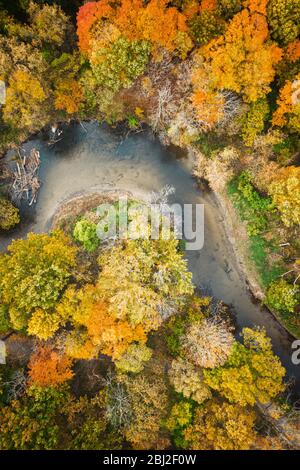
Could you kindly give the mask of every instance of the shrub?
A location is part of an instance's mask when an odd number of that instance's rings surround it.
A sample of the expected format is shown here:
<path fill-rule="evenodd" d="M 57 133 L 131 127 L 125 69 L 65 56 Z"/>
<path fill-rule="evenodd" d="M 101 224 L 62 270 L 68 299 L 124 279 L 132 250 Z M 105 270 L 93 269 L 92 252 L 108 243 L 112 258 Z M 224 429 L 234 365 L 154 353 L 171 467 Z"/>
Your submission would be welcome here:
<path fill-rule="evenodd" d="M 248 171 L 244 171 L 230 182 L 228 186 L 228 195 L 232 198 L 234 206 L 238 211 L 240 216 L 243 221 L 247 221 L 247 229 L 249 236 L 256 236 L 268 228 L 268 222 L 267 215 L 272 211 L 272 202 L 270 198 L 264 197 L 259 194 L 254 187 L 251 181 L 252 179 L 251 175 Z"/>
<path fill-rule="evenodd" d="M 97 226 L 96 224 L 92 222 L 85 219 L 80 219 L 76 224 L 74 228 L 73 235 L 75 239 L 81 243 L 84 247 L 86 251 L 91 252 L 95 251 L 98 247 L 100 243 L 96 230 Z"/>
<path fill-rule="evenodd" d="M 11 323 L 9 317 L 9 311 L 6 305 L 0 305 L 0 333 L 6 333 L 11 327 Z"/>
<path fill-rule="evenodd" d="M 273 150 L 276 155 L 276 159 L 279 164 L 283 166 L 288 165 L 292 161 L 293 161 L 300 151 L 300 143 L 298 137 L 295 135 L 290 135 L 282 140 L 282 141 L 278 143 L 273 146 Z"/>
<path fill-rule="evenodd" d="M 273 245 L 269 242 L 265 240 L 262 236 L 258 235 L 250 236 L 249 252 L 250 250 L 250 259 L 254 262 L 262 283 L 266 287 L 273 281 L 279 277 L 284 272 L 283 268 L 282 263 L 275 263 L 271 264 L 268 259 L 269 252 L 275 249 Z"/>

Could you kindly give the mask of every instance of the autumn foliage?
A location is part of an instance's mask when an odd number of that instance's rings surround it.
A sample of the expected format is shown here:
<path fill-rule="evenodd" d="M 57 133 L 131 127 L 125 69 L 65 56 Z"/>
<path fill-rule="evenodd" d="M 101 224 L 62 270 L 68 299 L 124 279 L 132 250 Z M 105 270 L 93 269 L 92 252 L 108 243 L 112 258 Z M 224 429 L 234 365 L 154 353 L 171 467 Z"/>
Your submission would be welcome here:
<path fill-rule="evenodd" d="M 7 335 L 8 362 L 0 368 L 0 450 L 61 449 L 157 449 L 230 450 L 299 448 L 299 428 L 298 409 L 294 410 L 285 369 L 273 351 L 273 338 L 256 325 L 236 332 L 233 309 L 213 297 L 220 289 L 211 283 L 212 270 L 219 268 L 228 274 L 225 286 L 240 285 L 237 270 L 223 259 L 222 250 L 212 257 L 212 269 L 192 275 L 182 241 L 173 230 L 170 237 L 146 237 L 152 227 L 144 216 L 145 204 L 130 200 L 127 214 L 130 227 L 124 237 L 101 241 L 96 229 L 103 220 L 95 208 L 76 210 L 48 233 L 31 233 L 23 240 L 23 229 L 0 256 L 0 331 Z M 264 303 L 294 336 L 299 335 L 300 264 L 299 255 L 300 193 L 299 143 L 300 121 L 300 0 L 131 0 L 67 1 L 17 0 L 18 7 L 27 19 L 24 24 L 11 6 L 0 0 L 0 101 L 3 81 L 6 93 L 0 107 L 0 154 L 17 147 L 31 134 L 55 123 L 62 129 L 52 134 L 49 146 L 55 154 L 65 147 L 73 130 L 66 125 L 74 118 L 81 130 L 76 136 L 94 149 L 98 123 L 128 126 L 128 132 L 139 132 L 149 125 L 164 144 L 180 146 L 191 153 L 195 162 L 194 177 L 207 181 L 234 218 L 234 226 L 242 229 L 244 266 L 250 266 Z M 11 230 L 24 214 L 14 206 L 14 187 L 10 165 L 15 165 L 15 157 L 3 158 L 4 173 L 0 175 L 0 230 Z M 173 189 L 167 185 L 161 192 L 150 195 L 162 213 L 168 207 Z M 119 155 L 119 133 L 107 150 L 116 152 L 115 164 L 131 155 Z M 199 297 L 200 282 L 209 288 L 209 297 Z M 77 37 L 73 22 L 75 5 L 82 5 L 77 13 Z M 58 140 L 68 138 L 60 148 L 55 138 L 62 131 Z M 211 243 L 209 250 L 218 252 L 218 244 Z M 193 268 L 199 264 L 195 255 L 191 259 Z M 137 155 L 128 165 L 133 172 Z M 157 213 L 161 230 L 164 216 Z M 283 341 L 281 357 L 287 362 Z M 149 158 L 148 165 L 157 165 L 156 159 Z M 110 131 L 101 127 L 101 137 Z M 238 311 L 238 297 L 233 307 Z M 142 134 L 133 140 L 138 144 Z"/>
<path fill-rule="evenodd" d="M 71 369 L 72 363 L 71 359 L 54 350 L 51 347 L 45 346 L 39 348 L 31 357 L 28 367 L 29 367 L 29 373 L 30 381 L 34 384 L 43 387 L 58 385 L 72 378 L 74 374 Z"/>
<path fill-rule="evenodd" d="M 77 31 L 79 42 L 78 44 L 80 49 L 83 53 L 87 53 L 89 51 L 91 35 L 91 30 L 94 24 L 99 20 L 111 18 L 113 14 L 113 10 L 109 3 L 111 3 L 107 0 L 102 0 L 98 2 L 89 2 L 84 5 L 79 9 L 77 17 Z"/>
<path fill-rule="evenodd" d="M 270 84 L 275 75 L 275 71 L 274 67 L 281 59 L 282 55 L 282 51 L 277 45 L 268 42 L 269 37 L 267 20 L 264 16 L 256 12 L 249 12 L 246 8 L 232 18 L 224 35 L 211 41 L 208 45 L 203 47 L 202 54 L 209 63 L 211 67 L 211 76 L 215 87 L 219 89 L 228 89 L 242 94 L 246 101 L 255 101 L 266 94 L 270 89 Z"/>
<path fill-rule="evenodd" d="M 58 83 L 56 88 L 55 95 L 55 105 L 56 109 L 61 110 L 65 110 L 67 114 L 73 114 L 77 112 L 83 100 L 83 93 L 82 88 L 78 82 L 72 79 L 68 80 L 63 80 Z"/>
<path fill-rule="evenodd" d="M 247 410 L 235 405 L 231 405 L 227 403 L 219 403 L 216 401 L 212 401 L 205 407 L 197 409 L 195 414 L 194 423 L 186 429 L 184 435 L 189 448 L 207 450 L 248 450 L 255 437 L 254 423 L 255 419 L 255 414 L 251 411 Z"/>
<path fill-rule="evenodd" d="M 105 27 L 105 22 L 100 22 L 105 19 L 111 21 L 118 29 L 123 36 L 130 40 L 148 40 L 157 47 L 164 47 L 170 51 L 174 51 L 178 45 L 178 33 L 187 33 L 186 17 L 174 7 L 169 7 L 167 0 L 152 0 L 145 5 L 141 0 L 122 0 L 119 6 L 113 9 L 106 0 L 102 1 L 88 3 L 80 8 L 77 18 L 77 32 L 79 40 L 79 48 L 84 53 L 89 53 L 93 31 L 97 23 Z"/>
<path fill-rule="evenodd" d="M 97 357 L 99 353 L 110 356 L 114 359 L 119 359 L 125 352 L 130 344 L 134 342 L 145 342 L 146 336 L 143 328 L 138 324 L 135 328 L 127 322 L 126 319 L 121 319 L 116 315 L 109 311 L 107 302 L 101 300 L 102 294 L 100 290 L 93 286 L 86 286 L 84 290 L 76 292 L 72 289 L 67 292 L 64 300 L 58 308 L 59 311 L 68 313 L 72 318 L 75 329 L 71 332 L 67 338 L 67 351 L 70 356 L 76 358 L 90 359 Z"/>
<path fill-rule="evenodd" d="M 300 130 L 299 117 L 300 119 L 300 72 L 293 81 L 287 81 L 281 90 L 277 102 L 278 107 L 274 113 L 272 120 L 273 124 L 281 127 L 287 125 L 295 129 L 296 130 Z"/>

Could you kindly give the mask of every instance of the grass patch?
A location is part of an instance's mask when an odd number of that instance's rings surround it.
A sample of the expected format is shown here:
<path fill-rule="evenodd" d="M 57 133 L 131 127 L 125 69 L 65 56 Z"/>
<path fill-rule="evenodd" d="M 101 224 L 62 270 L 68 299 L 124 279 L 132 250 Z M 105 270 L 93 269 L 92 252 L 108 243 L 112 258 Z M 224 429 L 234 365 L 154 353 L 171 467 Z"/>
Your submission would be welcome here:
<path fill-rule="evenodd" d="M 202 152 L 207 158 L 211 158 L 217 153 L 223 150 L 225 146 L 224 142 L 220 142 L 220 137 L 216 136 L 213 132 L 208 134 L 204 134 L 200 136 L 198 140 L 194 143 L 194 146 Z"/>
<path fill-rule="evenodd" d="M 269 255 L 277 252 L 277 246 L 271 241 L 265 239 L 263 233 L 268 230 L 276 217 L 272 204 L 271 199 L 260 194 L 255 188 L 251 181 L 251 175 L 247 172 L 243 172 L 228 183 L 227 193 L 239 215 L 242 221 L 247 222 L 247 232 L 249 236 L 249 257 L 254 264 L 259 275 L 262 286 L 265 288 L 273 281 L 277 279 L 284 272 L 284 268 L 283 264 L 279 262 L 270 264 Z"/>
<path fill-rule="evenodd" d="M 292 314 L 287 312 L 276 312 L 276 316 L 280 322 L 281 323 L 282 323 L 287 330 L 297 338 L 300 338 L 300 327 L 299 314 L 297 315 L 296 313 Z"/>
<path fill-rule="evenodd" d="M 275 247 L 270 242 L 266 241 L 261 235 L 249 236 L 249 250 L 250 258 L 254 263 L 257 270 L 259 274 L 261 282 L 265 289 L 270 283 L 279 278 L 280 275 L 283 274 L 284 270 L 283 266 L 280 263 L 270 266 L 268 258 L 269 251 L 274 251 Z"/>

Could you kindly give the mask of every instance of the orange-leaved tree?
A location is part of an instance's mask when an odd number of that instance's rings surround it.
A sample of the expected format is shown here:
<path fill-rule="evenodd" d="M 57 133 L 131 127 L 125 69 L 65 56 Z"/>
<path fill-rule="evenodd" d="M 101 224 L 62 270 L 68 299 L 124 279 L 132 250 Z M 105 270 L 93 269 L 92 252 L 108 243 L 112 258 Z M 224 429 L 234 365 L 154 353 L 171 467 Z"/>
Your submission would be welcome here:
<path fill-rule="evenodd" d="M 142 32 L 144 39 L 148 40 L 158 46 L 166 48 L 168 51 L 172 52 L 177 49 L 178 33 L 187 33 L 186 19 L 185 16 L 174 7 L 168 7 L 168 0 L 151 0 L 142 11 L 137 20 L 137 29 Z"/>
<path fill-rule="evenodd" d="M 144 329 L 141 325 L 133 326 L 124 318 L 118 318 L 109 308 L 108 302 L 105 298 L 105 294 L 96 286 L 88 285 L 77 292 L 72 286 L 66 292 L 61 304 L 58 306 L 57 310 L 69 316 L 74 328 L 68 336 L 66 344 L 67 355 L 79 359 L 89 359 L 97 357 L 100 353 L 110 356 L 114 359 L 120 358 L 126 351 L 129 345 L 134 342 L 140 342 L 144 343 L 146 340 Z"/>
<path fill-rule="evenodd" d="M 200 11 L 203 10 L 212 11 L 216 10 L 218 6 L 217 1 L 218 0 L 202 0 L 200 6 Z"/>
<path fill-rule="evenodd" d="M 274 43 L 269 42 L 268 24 L 265 16 L 259 13 L 244 9 L 234 16 L 229 25 L 224 35 L 213 40 L 201 49 L 203 56 L 210 64 L 214 85 L 217 89 L 227 89 L 242 94 L 246 102 L 252 102 L 262 97 L 270 91 L 270 84 L 274 78 L 275 74 L 274 66 L 281 60 L 282 52 L 280 48 Z"/>
<path fill-rule="evenodd" d="M 80 8 L 77 15 L 77 28 L 78 42 L 79 48 L 82 52 L 86 54 L 89 52 L 91 35 L 91 30 L 94 24 L 99 20 L 110 19 L 114 13 L 114 9 L 110 6 L 110 2 L 107 0 L 102 0 L 97 2 L 91 2 L 87 3 Z"/>
<path fill-rule="evenodd" d="M 293 81 L 288 80 L 280 91 L 280 94 L 277 103 L 278 107 L 274 113 L 272 119 L 273 124 L 281 127 L 284 126 L 288 126 L 292 130 L 300 132 L 300 72 Z"/>
<path fill-rule="evenodd" d="M 247 6 L 250 11 L 250 12 L 255 13 L 253 12 L 259 13 L 265 16 L 267 15 L 267 6 L 268 0 L 244 0 L 243 6 L 244 5 L 246 8 Z"/>
<path fill-rule="evenodd" d="M 211 68 L 208 64 L 204 62 L 200 54 L 196 54 L 194 58 L 194 64 L 191 76 L 191 82 L 193 86 L 193 92 L 191 96 L 191 100 L 194 108 L 197 119 L 202 126 L 206 129 L 211 129 L 219 121 L 224 117 L 224 108 L 225 100 L 223 95 L 218 91 L 213 89 L 211 73 Z"/>
<path fill-rule="evenodd" d="M 69 114 L 73 114 L 79 111 L 80 106 L 83 101 L 83 91 L 81 86 L 76 80 L 72 79 L 68 79 L 64 80 L 61 80 L 57 83 L 55 93 L 55 108 L 58 110 L 62 110 Z"/>
<path fill-rule="evenodd" d="M 71 368 L 72 364 L 71 359 L 48 346 L 44 346 L 39 348 L 30 358 L 29 366 L 29 374 L 30 382 L 41 387 L 46 387 L 60 384 L 71 379 L 74 375 Z"/>
<path fill-rule="evenodd" d="M 287 46 L 286 55 L 288 60 L 293 63 L 300 59 L 300 40 L 298 39 L 294 41 L 293 41 Z"/>

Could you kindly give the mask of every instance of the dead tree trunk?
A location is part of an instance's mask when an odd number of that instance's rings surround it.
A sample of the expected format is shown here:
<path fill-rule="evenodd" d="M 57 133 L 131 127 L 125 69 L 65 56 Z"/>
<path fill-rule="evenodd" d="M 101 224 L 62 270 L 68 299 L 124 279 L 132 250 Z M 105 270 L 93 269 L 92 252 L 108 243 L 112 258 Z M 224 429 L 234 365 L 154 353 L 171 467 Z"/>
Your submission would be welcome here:
<path fill-rule="evenodd" d="M 38 179 L 38 172 L 40 164 L 40 154 L 36 149 L 32 149 L 28 155 L 24 154 L 23 157 L 19 149 L 18 152 L 18 156 L 15 167 L 12 171 L 12 183 L 10 187 L 11 200 L 17 205 L 19 205 L 22 199 L 28 200 L 29 207 L 30 206 L 37 201 L 38 191 L 40 187 L 40 183 Z"/>

